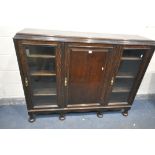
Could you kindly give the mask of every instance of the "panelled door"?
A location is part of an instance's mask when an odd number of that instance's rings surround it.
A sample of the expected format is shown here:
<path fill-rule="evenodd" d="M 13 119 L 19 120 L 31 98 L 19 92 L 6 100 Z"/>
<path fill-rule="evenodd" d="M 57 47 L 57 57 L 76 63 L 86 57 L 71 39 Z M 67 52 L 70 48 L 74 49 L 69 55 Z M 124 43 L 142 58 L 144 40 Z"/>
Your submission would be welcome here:
<path fill-rule="evenodd" d="M 108 78 L 111 65 L 112 63 L 113 47 L 109 45 L 110 46 L 99 46 L 95 45 L 71 44 L 67 44 L 65 50 L 65 102 L 67 107 L 71 107 L 92 106 L 99 106 L 103 104 L 104 104 L 104 92 L 106 89 L 109 78 Z"/>
<path fill-rule="evenodd" d="M 28 93 L 27 96 L 29 99 L 29 107 L 32 108 L 52 108 L 52 107 L 56 108 L 61 107 L 61 54 L 60 45 L 56 43 L 42 42 L 41 43 L 35 42 L 24 41 L 23 43 L 22 41 L 22 49 L 20 54 L 24 68 L 21 70 L 23 70 L 24 78 L 24 85 Z"/>

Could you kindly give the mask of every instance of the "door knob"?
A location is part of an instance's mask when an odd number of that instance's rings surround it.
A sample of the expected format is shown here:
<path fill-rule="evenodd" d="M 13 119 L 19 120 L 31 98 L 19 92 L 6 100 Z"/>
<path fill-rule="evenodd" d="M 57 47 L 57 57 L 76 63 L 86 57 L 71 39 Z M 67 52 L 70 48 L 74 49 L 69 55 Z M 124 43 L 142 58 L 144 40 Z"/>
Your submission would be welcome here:
<path fill-rule="evenodd" d="M 67 86 L 67 77 L 65 77 L 65 80 L 64 85 Z"/>
<path fill-rule="evenodd" d="M 113 85 L 114 81 L 114 77 L 112 77 L 111 82 L 111 87 Z"/>
<path fill-rule="evenodd" d="M 25 86 L 28 87 L 28 80 L 26 76 L 25 79 Z"/>

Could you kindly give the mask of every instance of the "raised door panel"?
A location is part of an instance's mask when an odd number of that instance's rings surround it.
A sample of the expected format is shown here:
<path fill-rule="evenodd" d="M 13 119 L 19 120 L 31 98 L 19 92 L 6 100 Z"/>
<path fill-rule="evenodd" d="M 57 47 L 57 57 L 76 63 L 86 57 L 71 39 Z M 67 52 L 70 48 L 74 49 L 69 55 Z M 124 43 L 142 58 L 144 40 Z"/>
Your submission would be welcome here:
<path fill-rule="evenodd" d="M 20 55 L 22 56 L 23 60 L 23 65 L 21 65 L 25 67 L 23 68 L 24 76 L 24 84 L 28 93 L 29 100 L 31 103 L 31 108 L 57 108 L 61 107 L 62 104 L 61 101 L 61 54 L 60 45 L 55 43 L 41 43 L 36 42 L 26 41 L 27 42 L 22 42 L 21 47 Z"/>
<path fill-rule="evenodd" d="M 126 105 L 131 104 L 135 96 L 142 79 L 147 67 L 150 60 L 152 56 L 153 51 L 148 47 L 142 47 L 128 46 L 122 48 L 122 57 L 121 55 L 118 71 L 115 77 L 114 76 L 113 84 L 111 88 L 111 93 L 110 91 L 109 96 L 108 105 Z"/>
<path fill-rule="evenodd" d="M 111 60 L 112 52 L 113 47 L 103 47 L 105 46 L 99 47 L 87 47 L 81 46 L 83 47 L 78 46 L 80 47 L 71 47 L 67 48 L 66 53 L 66 76 L 68 84 L 67 83 L 66 90 L 66 103 L 67 107 L 89 106 L 97 106 L 101 105 L 104 101 L 103 95 L 105 87 L 106 87 L 106 82 L 109 71 L 108 70 L 108 65 Z"/>

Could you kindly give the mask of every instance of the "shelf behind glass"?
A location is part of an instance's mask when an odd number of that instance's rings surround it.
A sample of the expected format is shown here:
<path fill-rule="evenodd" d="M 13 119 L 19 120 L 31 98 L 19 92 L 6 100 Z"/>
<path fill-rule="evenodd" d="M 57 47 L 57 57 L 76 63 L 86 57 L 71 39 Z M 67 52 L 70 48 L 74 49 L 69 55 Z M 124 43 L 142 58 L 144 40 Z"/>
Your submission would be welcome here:
<path fill-rule="evenodd" d="M 45 58 L 43 59 L 55 58 L 56 56 L 55 55 L 51 55 L 39 54 L 28 54 L 30 55 L 26 55 L 30 58 Z"/>
<path fill-rule="evenodd" d="M 56 76 L 56 74 L 57 73 L 46 70 L 41 70 L 39 71 L 31 71 L 30 74 L 32 76 Z"/>
<path fill-rule="evenodd" d="M 33 96 L 52 96 L 57 95 L 56 90 L 56 78 L 54 77 L 33 77 L 31 81 L 32 85 L 32 88 Z"/>
<path fill-rule="evenodd" d="M 133 79 L 119 78 L 115 80 L 114 85 L 112 89 L 112 92 L 130 92 L 133 84 Z"/>
<path fill-rule="evenodd" d="M 57 107 L 59 106 L 56 104 L 57 102 L 57 96 L 36 96 L 34 97 L 33 98 L 33 102 L 34 108 L 49 108 L 52 107 L 50 108 Z"/>
<path fill-rule="evenodd" d="M 26 54 L 28 57 L 32 55 L 38 56 L 41 55 L 41 56 L 46 55 L 51 56 L 55 56 L 56 52 L 54 51 L 56 51 L 55 47 L 46 45 L 27 45 L 26 48 Z"/>
<path fill-rule="evenodd" d="M 125 77 L 128 78 L 126 77 L 130 78 L 134 78 L 137 74 L 138 73 L 141 62 L 142 61 L 136 61 L 122 60 L 120 64 L 119 70 L 117 75 L 115 76 L 119 77 L 124 76 L 125 79 Z"/>
<path fill-rule="evenodd" d="M 123 56 L 121 56 L 127 58 L 131 59 L 129 58 L 134 59 L 138 59 L 136 60 L 141 59 L 142 59 L 144 54 L 144 51 L 146 50 L 142 49 L 133 49 L 135 50 L 131 49 L 125 49 L 123 52 Z"/>

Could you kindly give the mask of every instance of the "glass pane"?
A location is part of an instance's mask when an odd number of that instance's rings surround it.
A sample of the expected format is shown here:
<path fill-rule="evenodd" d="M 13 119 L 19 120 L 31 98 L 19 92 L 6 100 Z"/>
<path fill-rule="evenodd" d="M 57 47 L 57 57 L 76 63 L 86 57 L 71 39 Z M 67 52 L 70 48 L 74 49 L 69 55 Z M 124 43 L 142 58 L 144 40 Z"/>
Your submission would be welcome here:
<path fill-rule="evenodd" d="M 118 75 L 122 76 L 129 75 L 134 77 L 137 73 L 140 65 L 141 61 L 134 61 L 126 60 L 122 60 L 120 64 Z"/>
<path fill-rule="evenodd" d="M 139 59 L 137 58 L 141 59 L 143 57 L 144 53 L 144 51 L 130 50 L 124 50 L 123 53 L 123 57 L 135 58 Z"/>
<path fill-rule="evenodd" d="M 124 50 L 123 53 L 121 60 L 121 61 L 118 72 L 116 76 L 116 78 L 112 89 L 112 93 L 109 99 L 109 106 L 111 103 L 118 102 L 122 102 L 122 104 L 126 104 L 127 101 L 133 85 L 135 79 L 140 67 L 141 62 L 142 64 L 142 59 L 144 55 L 144 50 L 139 50 L 127 49 L 129 50 Z"/>
<path fill-rule="evenodd" d="M 34 97 L 35 96 L 44 96 L 44 95 L 48 96 L 54 94 L 52 95 L 56 95 L 56 78 L 54 77 L 50 77 L 46 76 L 48 77 L 44 77 L 34 76 L 36 77 L 31 77 L 31 83 L 32 83 L 31 85 Z"/>
<path fill-rule="evenodd" d="M 33 97 L 34 107 L 36 108 L 40 108 L 44 107 L 42 108 L 49 107 L 57 107 L 57 105 L 52 103 L 56 103 L 57 101 L 56 96 L 39 96 L 37 97 Z"/>
<path fill-rule="evenodd" d="M 117 93 L 111 93 L 111 94 L 110 98 L 109 103 L 120 102 L 127 102 L 127 101 L 129 94 L 130 93 L 125 93 L 119 92 Z"/>
<path fill-rule="evenodd" d="M 130 92 L 133 82 L 133 79 L 129 79 L 125 78 L 126 79 L 122 78 L 117 78 L 119 79 L 116 78 L 113 88 L 112 92 Z"/>
<path fill-rule="evenodd" d="M 56 86 L 56 64 L 55 59 L 56 55 L 56 51 L 55 47 L 49 46 L 33 45 L 29 45 L 25 48 L 29 70 L 32 93 L 32 99 L 34 107 L 39 107 L 56 106 L 57 95 Z"/>

